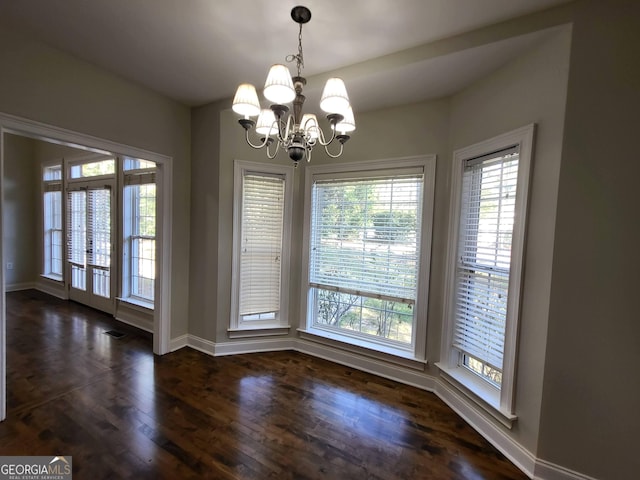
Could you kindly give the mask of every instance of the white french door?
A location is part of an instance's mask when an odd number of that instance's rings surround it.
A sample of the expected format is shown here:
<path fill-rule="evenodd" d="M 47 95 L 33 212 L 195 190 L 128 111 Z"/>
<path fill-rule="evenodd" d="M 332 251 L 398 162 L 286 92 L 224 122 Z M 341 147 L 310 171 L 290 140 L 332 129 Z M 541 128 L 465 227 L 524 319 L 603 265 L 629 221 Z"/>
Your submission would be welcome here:
<path fill-rule="evenodd" d="M 105 312 L 114 313 L 114 297 L 115 275 L 113 275 L 114 249 L 113 213 L 114 209 L 114 181 L 98 181 L 74 182 L 70 187 L 67 194 L 67 276 L 69 280 L 69 298 Z"/>

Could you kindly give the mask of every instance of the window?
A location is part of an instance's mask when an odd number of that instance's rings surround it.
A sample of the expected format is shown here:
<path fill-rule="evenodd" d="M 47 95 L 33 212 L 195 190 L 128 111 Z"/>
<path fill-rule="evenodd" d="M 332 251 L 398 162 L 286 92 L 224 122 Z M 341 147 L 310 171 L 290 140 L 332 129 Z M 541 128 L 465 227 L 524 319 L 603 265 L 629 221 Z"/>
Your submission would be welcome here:
<path fill-rule="evenodd" d="M 292 168 L 288 167 L 273 166 L 235 161 L 234 240 L 232 286 L 232 316 L 229 329 L 233 337 L 245 335 L 252 330 L 283 329 L 282 334 L 288 329 L 287 308 L 288 275 L 289 267 L 289 252 Z"/>
<path fill-rule="evenodd" d="M 498 410 L 511 416 L 513 412 L 513 398 L 515 351 L 519 310 L 520 281 L 522 266 L 529 169 L 533 131 L 531 126 L 454 153 L 454 168 L 451 255 L 449 263 L 448 304 L 443 350 L 448 359 L 441 364 L 444 371 Z"/>
<path fill-rule="evenodd" d="M 52 279 L 59 280 L 63 280 L 63 241 L 62 218 L 62 165 L 47 166 L 43 170 L 43 230 L 44 234 L 43 239 L 43 275 Z"/>
<path fill-rule="evenodd" d="M 368 348 L 411 358 L 423 358 L 426 332 L 426 303 L 428 295 L 428 279 L 435 158 L 423 158 L 326 167 L 309 167 L 307 189 L 308 212 L 307 227 L 308 283 L 306 332 Z M 393 161 L 393 170 L 388 169 Z"/>
<path fill-rule="evenodd" d="M 123 293 L 122 297 L 128 301 L 152 308 L 155 296 L 156 258 L 156 195 L 155 172 L 148 164 L 153 162 L 140 161 L 127 163 L 127 160 L 136 160 L 125 157 L 125 167 L 123 197 L 123 216 Z M 126 170 L 127 165 L 136 170 Z"/>
<path fill-rule="evenodd" d="M 100 159 L 92 162 L 88 162 L 84 159 L 82 163 L 70 166 L 70 179 L 76 179 L 107 175 L 113 175 L 116 170 L 116 163 L 115 158 L 108 158 L 104 159 Z"/>

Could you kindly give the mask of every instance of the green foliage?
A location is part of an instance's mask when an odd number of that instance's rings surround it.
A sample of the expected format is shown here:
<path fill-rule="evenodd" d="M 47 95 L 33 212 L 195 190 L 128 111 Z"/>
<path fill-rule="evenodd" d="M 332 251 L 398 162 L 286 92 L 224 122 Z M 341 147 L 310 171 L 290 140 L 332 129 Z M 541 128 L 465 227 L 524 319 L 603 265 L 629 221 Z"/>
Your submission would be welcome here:
<path fill-rule="evenodd" d="M 375 193 L 369 185 L 363 184 L 347 185 L 340 190 L 334 189 L 324 190 L 321 201 L 323 206 L 321 216 L 326 224 L 334 226 L 326 231 L 328 235 L 339 239 L 351 239 L 358 238 L 363 229 L 369 226 L 367 217 L 365 213 L 369 202 L 375 201 Z"/>
<path fill-rule="evenodd" d="M 375 239 L 387 242 L 402 242 L 408 240 L 413 233 L 414 235 L 416 228 L 416 216 L 414 211 L 384 211 L 382 212 L 377 212 L 372 215 L 372 221 L 375 233 Z"/>
<path fill-rule="evenodd" d="M 316 320 L 318 324 L 332 326 L 374 336 L 407 343 L 411 342 L 413 319 L 413 306 L 407 304 L 326 290 L 318 289 L 318 314 Z"/>
<path fill-rule="evenodd" d="M 156 236 L 156 218 L 155 214 L 156 204 L 156 184 L 146 184 L 139 186 L 138 200 L 139 216 L 138 234 L 145 236 Z"/>

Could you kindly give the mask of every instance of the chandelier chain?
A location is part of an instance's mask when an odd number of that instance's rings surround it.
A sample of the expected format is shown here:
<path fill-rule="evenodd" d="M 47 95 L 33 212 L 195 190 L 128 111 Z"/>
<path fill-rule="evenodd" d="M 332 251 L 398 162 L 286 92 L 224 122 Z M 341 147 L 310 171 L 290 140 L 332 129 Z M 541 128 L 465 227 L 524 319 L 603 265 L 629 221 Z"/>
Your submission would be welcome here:
<path fill-rule="evenodd" d="M 302 23 L 299 24 L 298 49 L 298 54 L 291 54 L 286 56 L 285 60 L 290 63 L 295 61 L 297 65 L 297 76 L 300 77 L 302 69 L 304 66 L 304 62 L 302 44 Z"/>

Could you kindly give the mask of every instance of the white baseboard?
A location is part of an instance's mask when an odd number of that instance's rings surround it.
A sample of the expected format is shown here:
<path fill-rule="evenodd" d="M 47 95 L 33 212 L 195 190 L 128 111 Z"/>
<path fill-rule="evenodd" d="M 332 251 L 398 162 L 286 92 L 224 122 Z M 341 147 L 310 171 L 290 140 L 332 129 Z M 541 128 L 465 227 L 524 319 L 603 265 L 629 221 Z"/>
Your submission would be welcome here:
<path fill-rule="evenodd" d="M 63 284 L 59 285 L 55 283 L 47 281 L 40 281 L 35 284 L 33 288 L 37 290 L 55 297 L 62 300 L 68 300 L 68 294 Z"/>
<path fill-rule="evenodd" d="M 9 284 L 5 285 L 5 291 L 8 292 L 20 291 L 25 290 L 34 289 L 36 288 L 36 284 L 32 282 L 22 282 L 24 283 L 19 283 Z"/>
<path fill-rule="evenodd" d="M 189 334 L 187 337 L 187 345 L 194 349 L 210 355 L 215 356 L 216 354 L 216 348 L 217 344 L 213 342 L 194 335 Z"/>
<path fill-rule="evenodd" d="M 188 346 L 188 339 L 189 335 L 186 334 L 181 336 L 174 338 L 170 340 L 169 351 L 172 352 Z"/>
<path fill-rule="evenodd" d="M 150 333 L 154 333 L 153 326 L 153 322 L 149 323 L 148 321 L 140 319 L 134 317 L 130 317 L 127 315 L 123 315 L 119 312 L 114 318 L 119 321 Z"/>
<path fill-rule="evenodd" d="M 364 356 L 351 353 L 345 350 L 336 348 L 320 343 L 298 339 L 294 346 L 294 350 L 370 373 L 375 375 L 393 380 L 432 392 L 435 392 L 435 378 L 422 372 L 403 367 Z"/>
<path fill-rule="evenodd" d="M 118 303 L 116 310 L 115 317 L 117 320 L 153 334 L 154 330 L 153 316 L 145 312 L 141 312 L 134 308 L 129 308 Z"/>
<path fill-rule="evenodd" d="M 298 338 L 253 338 L 248 340 L 218 343 L 193 335 L 186 334 L 171 340 L 170 349 L 174 351 L 187 346 L 213 356 L 220 356 L 273 351 L 292 350 L 307 354 L 425 390 L 435 394 L 467 422 L 471 426 L 529 477 L 536 480 L 597 480 L 593 478 L 537 458 L 525 448 L 508 435 L 501 427 L 485 416 L 474 403 L 466 399 L 445 381 L 422 372 L 353 353 L 327 345 Z"/>
<path fill-rule="evenodd" d="M 439 378 L 437 381 L 436 395 L 459 415 L 471 426 L 521 470 L 530 477 L 533 478 L 536 462 L 536 457 L 505 433 L 502 429 L 486 417 L 476 404 L 468 400 L 458 393 L 449 383 Z"/>
<path fill-rule="evenodd" d="M 537 459 L 534 478 L 536 480 L 597 480 L 597 479 L 566 468 L 541 459 Z"/>

